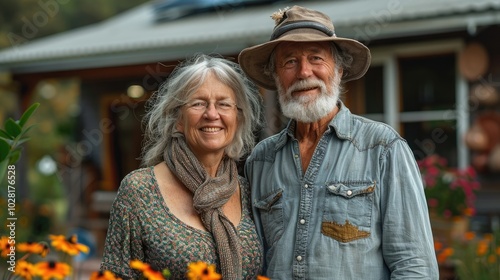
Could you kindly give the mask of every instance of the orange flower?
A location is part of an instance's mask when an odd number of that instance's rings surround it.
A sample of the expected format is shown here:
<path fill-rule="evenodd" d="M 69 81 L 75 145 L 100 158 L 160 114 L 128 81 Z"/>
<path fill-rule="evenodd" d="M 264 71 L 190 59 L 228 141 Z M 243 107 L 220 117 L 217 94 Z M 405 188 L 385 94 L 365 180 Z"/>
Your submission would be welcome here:
<path fill-rule="evenodd" d="M 39 243 L 30 242 L 26 242 L 24 243 L 20 243 L 17 248 L 19 252 L 24 252 L 32 254 L 38 254 L 44 257 L 48 254 L 50 250 L 47 244 L 41 242 Z"/>
<path fill-rule="evenodd" d="M 44 261 L 46 262 L 41 262 L 36 264 L 35 267 L 37 275 L 42 277 L 43 280 L 47 280 L 52 278 L 61 279 L 71 274 L 71 268 L 68 264 L 64 263 L 61 263 L 53 261 Z"/>
<path fill-rule="evenodd" d="M 464 215 L 467 216 L 472 217 L 475 213 L 475 209 L 471 207 L 467 207 L 464 211 Z"/>
<path fill-rule="evenodd" d="M 10 239 L 6 236 L 2 236 L 0 240 L 0 256 L 6 258 L 8 255 L 10 253 L 14 251 L 15 251 L 15 247 L 13 246 L 15 242 L 14 239 Z"/>
<path fill-rule="evenodd" d="M 151 268 L 143 272 L 144 277 L 146 277 L 146 279 L 153 280 L 165 280 L 165 279 L 162 273 Z"/>
<path fill-rule="evenodd" d="M 500 255 L 500 247 L 497 247 L 496 250 L 495 250 L 497 255 Z"/>
<path fill-rule="evenodd" d="M 495 255 L 492 254 L 488 256 L 488 263 L 492 264 L 495 263 L 496 263 L 497 259 Z"/>
<path fill-rule="evenodd" d="M 215 271 L 215 265 L 208 265 L 207 263 L 200 261 L 192 263 L 189 263 L 188 267 L 187 278 L 190 280 L 218 280 L 222 279 L 222 276 Z"/>
<path fill-rule="evenodd" d="M 22 260 L 20 260 L 17 264 L 15 268 L 14 274 L 19 276 L 27 280 L 31 280 L 35 275 L 36 277 L 36 270 L 34 265 L 26 261 Z"/>
<path fill-rule="evenodd" d="M 474 232 L 470 231 L 469 231 L 465 233 L 464 236 L 464 237 L 466 241 L 470 241 L 474 239 L 476 235 L 475 234 Z"/>
<path fill-rule="evenodd" d="M 58 250 L 62 251 L 68 254 L 73 256 L 78 254 L 82 252 L 84 253 L 88 253 L 89 251 L 89 247 L 85 245 L 78 243 L 77 242 L 77 236 L 73 235 L 66 239 L 65 236 L 61 235 L 49 235 L 50 239 L 52 240 L 51 245 Z"/>
<path fill-rule="evenodd" d="M 257 278 L 257 280 L 269 280 L 271 279 L 265 276 L 258 275 Z"/>
<path fill-rule="evenodd" d="M 90 280 L 121 280 L 121 278 L 117 277 L 113 272 L 106 270 L 105 271 L 93 272 L 90 277 Z"/>
<path fill-rule="evenodd" d="M 483 239 L 489 242 L 493 241 L 494 237 L 493 234 L 489 233 L 485 233 L 483 236 Z"/>
<path fill-rule="evenodd" d="M 143 261 L 137 260 L 132 260 L 130 263 L 130 267 L 137 270 L 141 271 L 144 277 L 151 280 L 163 280 L 165 279 L 164 275 L 160 272 L 154 269 L 148 264 L 141 262 Z"/>
<path fill-rule="evenodd" d="M 446 248 L 441 252 L 437 255 L 437 257 L 438 263 L 442 264 L 443 263 L 452 255 L 453 255 L 454 251 L 452 248 Z"/>
<path fill-rule="evenodd" d="M 477 253 L 478 256 L 482 256 L 486 254 L 488 250 L 488 241 L 484 240 L 480 240 L 478 244 L 476 253 Z"/>
<path fill-rule="evenodd" d="M 443 247 L 443 243 L 439 242 L 440 241 L 435 241 L 434 243 L 434 247 L 435 251 L 440 251 Z"/>
<path fill-rule="evenodd" d="M 143 261 L 137 260 L 133 260 L 131 261 L 130 262 L 130 267 L 132 268 L 140 271 L 143 272 L 151 267 L 147 264 L 142 262 Z"/>

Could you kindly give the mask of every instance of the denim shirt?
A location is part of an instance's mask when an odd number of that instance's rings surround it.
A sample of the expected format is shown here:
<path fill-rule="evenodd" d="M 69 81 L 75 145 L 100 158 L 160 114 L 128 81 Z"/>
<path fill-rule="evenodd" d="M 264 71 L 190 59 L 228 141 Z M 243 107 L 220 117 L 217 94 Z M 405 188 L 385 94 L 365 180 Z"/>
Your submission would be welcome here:
<path fill-rule="evenodd" d="M 294 136 L 295 122 L 291 121 L 285 130 L 260 142 L 247 160 L 244 173 L 251 183 L 254 218 L 265 249 L 265 276 L 275 279 L 438 279 L 438 270 L 426 201 L 420 174 L 412 152 L 406 142 L 389 126 L 353 114 L 340 102 L 340 109 L 319 142 L 306 171 L 302 171 L 298 140 Z"/>

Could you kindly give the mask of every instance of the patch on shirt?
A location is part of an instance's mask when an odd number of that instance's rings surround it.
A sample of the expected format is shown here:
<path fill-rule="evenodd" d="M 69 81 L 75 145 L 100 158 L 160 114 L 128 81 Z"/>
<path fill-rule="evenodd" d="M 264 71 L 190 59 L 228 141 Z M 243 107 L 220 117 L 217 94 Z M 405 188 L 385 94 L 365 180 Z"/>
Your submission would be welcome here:
<path fill-rule="evenodd" d="M 334 222 L 322 222 L 321 232 L 326 236 L 330 237 L 342 242 L 348 242 L 368 237 L 370 236 L 370 232 L 360 230 L 355 226 L 347 220 L 345 224 L 341 224 Z"/>

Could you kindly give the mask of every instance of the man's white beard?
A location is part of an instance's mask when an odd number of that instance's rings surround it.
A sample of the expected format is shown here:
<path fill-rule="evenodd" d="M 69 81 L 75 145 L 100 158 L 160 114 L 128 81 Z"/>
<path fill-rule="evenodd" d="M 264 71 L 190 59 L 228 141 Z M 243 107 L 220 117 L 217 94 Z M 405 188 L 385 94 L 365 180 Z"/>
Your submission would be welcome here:
<path fill-rule="evenodd" d="M 331 92 L 329 92 L 325 83 L 321 80 L 316 79 L 302 80 L 299 81 L 290 86 L 286 92 L 284 90 L 278 77 L 275 77 L 279 98 L 279 102 L 284 116 L 305 123 L 311 123 L 319 120 L 329 114 L 333 110 L 337 103 L 341 89 L 340 85 L 341 77 L 336 71 L 335 76 L 330 82 Z M 291 92 L 298 90 L 311 88 L 314 87 L 320 87 L 320 94 L 317 96 L 305 96 L 293 97 Z"/>

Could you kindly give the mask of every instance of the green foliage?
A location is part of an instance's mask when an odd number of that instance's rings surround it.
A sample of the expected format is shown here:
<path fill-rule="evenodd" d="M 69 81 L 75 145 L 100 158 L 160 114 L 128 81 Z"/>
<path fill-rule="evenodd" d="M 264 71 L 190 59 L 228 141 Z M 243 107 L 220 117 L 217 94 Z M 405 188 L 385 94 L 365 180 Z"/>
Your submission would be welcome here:
<path fill-rule="evenodd" d="M 481 236 L 477 236 L 472 233 L 468 233 L 468 236 L 461 242 L 459 242 L 453 246 L 453 254 L 450 259 L 455 263 L 458 279 L 468 279 L 481 280 L 500 279 L 500 231 L 494 231 L 496 232 L 484 234 Z"/>
<path fill-rule="evenodd" d="M 28 126 L 28 122 L 41 103 L 34 103 L 23 113 L 19 120 L 15 120 L 10 118 L 5 121 L 3 128 L 0 128 L 0 184 L 5 183 L 4 179 L 7 173 L 8 166 L 16 163 L 19 159 L 21 155 L 22 147 L 21 145 L 30 139 L 26 134 L 35 126 L 33 125 Z M 41 223 L 50 224 L 41 218 L 47 215 L 42 214 L 47 211 L 35 211 L 36 206 L 27 201 L 22 202 L 16 199 L 16 204 L 14 208 L 19 221 L 18 225 L 19 227 L 16 236 L 17 240 L 26 240 L 32 232 L 32 230 L 27 230 L 33 221 Z M 0 193 L 0 209 L 4 210 L 7 209 L 7 200 L 5 200 Z M 1 211 L 0 216 L 1 220 L 6 220 L 7 211 Z M 8 234 L 7 228 L 0 228 L 0 234 Z M 33 219 L 33 215 L 34 213 L 37 219 Z"/>
<path fill-rule="evenodd" d="M 7 119 L 4 124 L 4 129 L 0 129 L 0 182 L 2 182 L 8 166 L 16 163 L 20 159 L 22 148 L 21 144 L 22 144 L 30 139 L 26 135 L 33 126 L 34 125 L 26 127 L 27 122 L 33 114 L 40 104 L 38 103 L 33 103 L 23 114 L 19 120 L 15 120 L 11 118 Z"/>
<path fill-rule="evenodd" d="M 49 0 L 26 0 L 18 1 L 9 0 L 5 1 L 0 1 L 0 48 L 12 47 L 36 39 L 98 22 L 143 3 L 147 2 L 147 0 L 112 0 L 95 2 L 90 0 L 69 1 Z"/>

